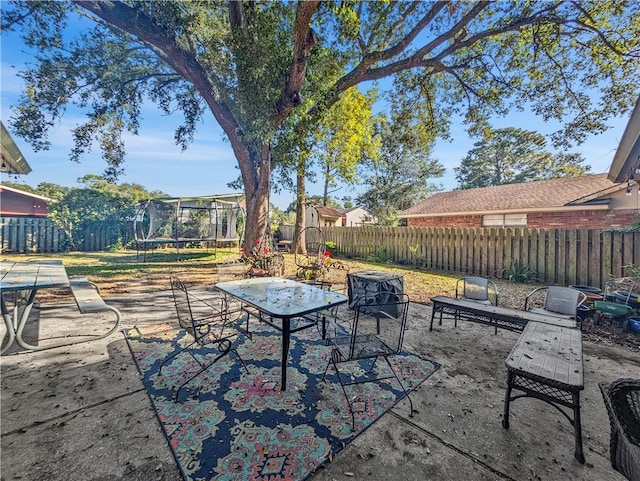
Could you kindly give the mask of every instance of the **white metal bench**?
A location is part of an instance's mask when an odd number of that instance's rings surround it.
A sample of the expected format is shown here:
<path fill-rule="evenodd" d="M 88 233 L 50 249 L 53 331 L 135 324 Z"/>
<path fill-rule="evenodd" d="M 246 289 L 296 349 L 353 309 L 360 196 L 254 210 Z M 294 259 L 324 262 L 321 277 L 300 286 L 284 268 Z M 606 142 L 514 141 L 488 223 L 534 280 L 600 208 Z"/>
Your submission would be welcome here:
<path fill-rule="evenodd" d="M 102 312 L 109 310 L 113 311 L 117 316 L 116 327 L 120 324 L 121 316 L 117 309 L 105 303 L 100 294 L 99 287 L 94 283 L 90 281 L 84 276 L 75 276 L 70 278 L 70 287 L 80 311 L 82 314 Z"/>
<path fill-rule="evenodd" d="M 116 308 L 105 303 L 100 294 L 98 286 L 94 283 L 90 281 L 84 276 L 69 277 L 70 289 L 74 297 L 79 310 L 81 314 L 90 314 L 110 311 L 114 313 L 116 317 L 114 325 L 106 332 L 102 334 L 77 336 L 72 339 L 68 339 L 60 343 L 56 343 L 39 347 L 39 349 L 46 349 L 81 343 L 104 338 L 112 334 L 119 328 L 121 321 L 121 314 Z"/>

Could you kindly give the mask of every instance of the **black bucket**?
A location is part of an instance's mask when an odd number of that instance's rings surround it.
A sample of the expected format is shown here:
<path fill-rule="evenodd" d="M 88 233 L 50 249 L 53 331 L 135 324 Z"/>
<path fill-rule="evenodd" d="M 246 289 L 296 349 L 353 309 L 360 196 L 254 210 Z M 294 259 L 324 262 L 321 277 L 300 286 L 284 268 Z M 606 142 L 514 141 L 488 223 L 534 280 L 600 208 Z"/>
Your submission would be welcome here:
<path fill-rule="evenodd" d="M 583 304 L 578 306 L 576 315 L 577 319 L 583 322 L 589 317 L 593 316 L 594 312 L 595 314 L 595 309 L 592 308 L 587 305 Z"/>

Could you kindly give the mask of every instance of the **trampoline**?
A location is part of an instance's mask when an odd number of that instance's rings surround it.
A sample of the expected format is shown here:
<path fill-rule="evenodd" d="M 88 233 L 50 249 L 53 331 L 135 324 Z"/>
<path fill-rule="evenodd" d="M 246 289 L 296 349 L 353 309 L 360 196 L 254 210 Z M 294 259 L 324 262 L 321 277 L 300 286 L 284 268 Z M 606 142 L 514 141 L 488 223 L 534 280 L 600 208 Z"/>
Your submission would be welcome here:
<path fill-rule="evenodd" d="M 133 228 L 135 238 L 137 259 L 141 251 L 145 262 L 147 249 L 162 245 L 173 245 L 179 257 L 181 247 L 196 244 L 212 245 L 214 249 L 221 246 L 233 246 L 239 244 L 238 219 L 242 209 L 240 204 L 243 194 L 236 193 L 209 196 L 153 199 L 142 202 L 137 206 Z"/>

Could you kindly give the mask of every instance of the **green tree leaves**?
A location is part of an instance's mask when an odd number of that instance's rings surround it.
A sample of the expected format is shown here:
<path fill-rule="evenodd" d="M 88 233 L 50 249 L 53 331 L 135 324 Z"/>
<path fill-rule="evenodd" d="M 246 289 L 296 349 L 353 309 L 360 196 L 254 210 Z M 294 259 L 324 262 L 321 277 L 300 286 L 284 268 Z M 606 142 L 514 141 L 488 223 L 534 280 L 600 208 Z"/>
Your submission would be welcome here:
<path fill-rule="evenodd" d="M 331 189 L 337 187 L 337 180 L 350 184 L 357 183 L 357 168 L 367 157 L 373 159 L 377 158 L 380 146 L 379 139 L 375 135 L 374 125 L 375 119 L 372 110 L 375 99 L 375 90 L 366 95 L 359 92 L 357 88 L 351 88 L 345 92 L 341 99 L 332 106 L 322 118 L 315 132 L 315 143 L 313 156 L 319 164 L 324 175 L 324 197 L 322 205 L 326 205 Z"/>
<path fill-rule="evenodd" d="M 484 139 L 475 143 L 474 147 L 454 170 L 461 189 L 476 188 L 554 178 L 584 175 L 591 167 L 581 165 L 584 159 L 579 153 L 561 153 L 554 156 L 546 150 L 546 140 L 543 135 L 535 132 L 514 128 L 504 129 L 486 130 Z"/>
<path fill-rule="evenodd" d="M 19 28 L 27 45 L 37 48 L 36 64 L 24 73 L 27 88 L 12 123 L 13 131 L 38 149 L 48 147 L 47 133 L 71 102 L 86 110 L 87 120 L 75 129 L 76 145 L 71 154 L 76 161 L 97 145 L 108 162 L 107 176 L 117 176 L 126 151 L 121 139 L 123 131 L 137 132 L 142 104 L 149 98 L 168 113 L 180 112 L 185 120 L 175 133 L 176 141 L 185 148 L 207 108 L 223 129 L 236 156 L 246 194 L 248 243 L 261 238 L 266 230 L 271 167 L 270 146 L 290 133 L 306 135 L 324 114 L 351 88 L 396 75 L 406 76 L 405 84 L 424 93 L 424 108 L 431 118 L 430 131 L 446 137 L 451 115 L 463 115 L 471 130 L 479 131 L 489 117 L 528 104 L 544 119 L 560 120 L 565 124 L 551 139 L 557 147 L 579 144 L 587 134 L 605 130 L 607 119 L 630 110 L 640 90 L 640 2 L 600 1 L 425 2 L 349 1 L 333 3 L 314 0 L 295 2 L 141 1 L 103 1 L 47 2 L 17 1 L 3 11 L 2 29 Z M 96 24 L 80 38 L 69 41 L 62 30 L 71 11 Z M 298 175 L 306 175 L 306 157 L 288 167 Z M 309 155 L 308 146 L 289 143 L 295 151 L 290 157 Z"/>
<path fill-rule="evenodd" d="M 366 163 L 367 170 L 363 174 L 363 184 L 368 187 L 367 191 L 356 198 L 356 202 L 378 218 L 378 222 L 385 225 L 394 225 L 398 222 L 397 213 L 413 205 L 438 189 L 432 182 L 433 178 L 441 177 L 444 173 L 444 168 L 439 161 L 431 158 L 431 151 L 434 137 L 417 114 L 419 110 L 417 103 L 412 110 L 408 110 L 406 105 L 396 105 L 392 111 L 392 119 L 380 123 L 378 127 L 381 146 L 379 155 L 375 158 L 370 158 Z"/>

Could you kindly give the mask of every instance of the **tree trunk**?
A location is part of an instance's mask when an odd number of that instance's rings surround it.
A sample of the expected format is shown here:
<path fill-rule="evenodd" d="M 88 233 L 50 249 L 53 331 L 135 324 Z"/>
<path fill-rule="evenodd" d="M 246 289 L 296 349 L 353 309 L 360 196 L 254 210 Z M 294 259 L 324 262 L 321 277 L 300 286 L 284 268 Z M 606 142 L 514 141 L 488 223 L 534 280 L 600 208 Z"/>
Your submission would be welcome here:
<path fill-rule="evenodd" d="M 297 170 L 296 185 L 296 221 L 294 235 L 294 241 L 291 248 L 292 252 L 297 253 L 306 254 L 305 239 L 300 238 L 302 230 L 304 229 L 306 222 L 306 209 L 305 174 L 304 165 L 299 165 Z M 302 160 L 301 163 L 305 164 Z"/>
<path fill-rule="evenodd" d="M 324 175 L 324 183 L 323 202 L 323 206 L 326 207 L 328 202 L 329 186 L 330 169 L 327 160 L 327 164 Z"/>
<path fill-rule="evenodd" d="M 267 231 L 269 207 L 270 173 L 270 156 L 269 147 L 266 143 L 254 149 L 249 149 L 249 157 L 247 164 L 253 167 L 241 169 L 245 188 L 246 212 L 245 236 L 243 246 L 246 252 L 250 252 L 253 247 L 265 237 Z"/>

